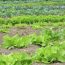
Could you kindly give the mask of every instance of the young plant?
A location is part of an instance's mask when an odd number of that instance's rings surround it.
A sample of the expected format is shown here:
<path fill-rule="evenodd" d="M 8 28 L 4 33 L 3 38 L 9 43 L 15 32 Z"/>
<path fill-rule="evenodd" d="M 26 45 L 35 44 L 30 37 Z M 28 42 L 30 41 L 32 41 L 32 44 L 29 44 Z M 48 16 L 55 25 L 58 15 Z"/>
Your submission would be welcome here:
<path fill-rule="evenodd" d="M 3 55 L 5 54 L 0 55 L 0 65 L 31 65 L 32 64 L 32 60 L 30 56 L 26 53 L 22 52 L 15 52 L 17 53 L 12 53 L 8 55 Z"/>
<path fill-rule="evenodd" d="M 37 50 L 37 51 L 33 57 L 33 59 L 37 62 L 49 63 L 56 62 L 60 62 L 58 61 L 63 62 L 65 62 L 65 53 L 64 49 L 59 46 L 55 45 L 57 46 L 49 46 L 43 47 Z"/>
<path fill-rule="evenodd" d="M 5 48 L 10 48 L 8 49 L 13 48 L 15 47 L 16 48 L 26 47 L 31 44 L 31 39 L 27 36 L 19 37 L 21 36 L 16 35 L 12 37 L 7 35 L 5 36 L 4 37 L 3 45 L 1 45 Z"/>

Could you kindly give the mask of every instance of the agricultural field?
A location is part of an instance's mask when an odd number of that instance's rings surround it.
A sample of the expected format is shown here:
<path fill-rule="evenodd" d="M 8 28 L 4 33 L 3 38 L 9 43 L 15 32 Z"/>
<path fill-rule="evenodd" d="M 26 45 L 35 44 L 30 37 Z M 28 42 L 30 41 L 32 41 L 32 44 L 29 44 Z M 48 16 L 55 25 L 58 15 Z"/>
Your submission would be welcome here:
<path fill-rule="evenodd" d="M 21 1 L 3 1 L 5 2 L 1 1 L 0 2 L 0 17 L 4 17 L 8 18 L 9 17 L 16 16 L 29 15 L 65 15 L 65 7 L 64 4 L 65 6 L 65 1 L 63 0 L 59 0 L 61 1 L 57 0 L 56 1 L 54 0 L 50 0 L 46 1 L 40 0 L 23 0 Z"/>
<path fill-rule="evenodd" d="M 11 0 L 0 0 L 0 65 L 65 65 L 65 0 L 13 0 L 15 1 Z"/>

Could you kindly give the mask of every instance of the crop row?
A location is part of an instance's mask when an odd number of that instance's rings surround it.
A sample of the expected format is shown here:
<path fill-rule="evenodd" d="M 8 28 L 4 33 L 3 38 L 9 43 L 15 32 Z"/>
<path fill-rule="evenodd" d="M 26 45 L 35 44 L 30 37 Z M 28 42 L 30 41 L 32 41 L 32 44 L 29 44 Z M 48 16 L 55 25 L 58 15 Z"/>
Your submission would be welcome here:
<path fill-rule="evenodd" d="M 1 1 L 13 1 L 13 2 L 17 1 L 28 2 L 38 2 L 42 1 L 43 3 L 43 0 L 14 0 L 15 1 L 11 0 L 0 0 Z M 44 0 L 45 1 L 49 1 L 56 2 L 60 2 L 65 1 L 65 0 Z"/>
<path fill-rule="evenodd" d="M 7 5 L 9 6 L 2 5 L 4 6 L 0 6 L 0 17 L 11 17 L 15 16 L 28 15 L 64 15 L 65 13 L 65 6 L 37 6 L 27 7 L 27 5 L 25 6 L 16 6 L 18 5 L 14 6 L 13 5 L 11 6 Z M 63 12 L 62 13 L 62 11 L 63 11 Z"/>
<path fill-rule="evenodd" d="M 14 26 L 11 24 L 6 24 L 8 25 L 5 24 L 1 25 L 0 28 L 0 32 L 5 33 L 9 33 L 11 28 L 14 27 L 20 29 L 22 29 L 24 26 L 25 28 L 29 26 L 33 29 L 37 29 L 46 30 L 44 29 L 48 28 L 61 29 L 63 28 L 64 30 L 65 22 L 61 23 L 63 22 L 59 22 L 55 23 L 53 22 L 54 23 L 50 23 L 44 22 L 45 23 L 41 22 L 36 22 L 38 23 L 28 24 L 24 23 L 20 24 L 15 24 L 15 26 Z"/>
<path fill-rule="evenodd" d="M 2 18 L 0 18 L 0 22 L 1 26 L 3 24 L 12 24 L 12 25 L 25 23 L 28 24 L 38 23 L 38 22 L 42 23 L 47 22 L 45 23 L 50 23 L 51 21 L 51 23 L 55 22 L 53 23 L 60 22 L 65 22 L 65 16 L 60 16 L 56 15 L 58 16 L 52 15 L 54 16 L 50 15 L 46 16 L 41 15 L 39 16 L 34 16 L 28 15 L 26 16 L 19 16 L 6 19 Z"/>
<path fill-rule="evenodd" d="M 59 30 L 55 32 L 51 29 L 47 29 L 45 30 L 39 35 L 33 34 L 25 36 L 19 37 L 21 36 L 16 35 L 12 37 L 8 36 L 9 35 L 4 36 L 4 38 L 3 45 L 1 45 L 5 48 L 11 48 L 18 47 L 16 48 L 26 47 L 31 44 L 36 44 L 44 47 L 45 46 L 49 45 L 53 45 L 57 42 L 58 44 L 60 42 L 60 44 L 64 42 L 65 36 L 65 29 L 59 29 Z M 61 40 L 62 41 L 60 41 L 60 40 Z"/>
<path fill-rule="evenodd" d="M 8 1 L 4 2 L 0 2 L 1 7 L 2 6 L 6 5 L 4 6 L 26 6 L 30 7 L 34 6 L 38 6 L 41 5 L 39 6 L 44 5 L 42 6 L 46 5 L 50 5 L 53 6 L 53 5 L 57 6 L 64 5 L 65 3 L 65 2 L 62 1 L 58 2 L 47 1 L 46 3 L 46 1 L 38 2 L 31 2 L 25 3 L 21 1 L 16 1 L 10 2 L 12 1 Z"/>

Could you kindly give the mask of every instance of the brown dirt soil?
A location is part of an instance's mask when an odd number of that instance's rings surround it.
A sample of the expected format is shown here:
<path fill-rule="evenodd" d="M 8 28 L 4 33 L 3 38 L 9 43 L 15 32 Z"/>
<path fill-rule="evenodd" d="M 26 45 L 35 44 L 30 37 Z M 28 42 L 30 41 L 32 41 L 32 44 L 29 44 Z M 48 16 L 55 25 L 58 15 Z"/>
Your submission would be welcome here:
<path fill-rule="evenodd" d="M 32 34 L 34 33 L 39 34 L 40 32 L 40 30 L 31 29 L 33 28 L 30 26 L 27 27 L 17 28 L 15 27 L 11 28 L 9 33 L 7 34 L 12 35 L 20 34 L 18 35 L 22 36 Z"/>
<path fill-rule="evenodd" d="M 7 55 L 8 54 L 12 53 L 13 52 L 26 52 L 30 54 L 36 53 L 34 52 L 40 47 L 35 45 L 30 45 L 30 46 L 26 48 L 22 48 L 18 49 L 20 48 L 9 49 L 11 50 L 0 48 L 0 52 L 2 55 L 2 53 Z"/>

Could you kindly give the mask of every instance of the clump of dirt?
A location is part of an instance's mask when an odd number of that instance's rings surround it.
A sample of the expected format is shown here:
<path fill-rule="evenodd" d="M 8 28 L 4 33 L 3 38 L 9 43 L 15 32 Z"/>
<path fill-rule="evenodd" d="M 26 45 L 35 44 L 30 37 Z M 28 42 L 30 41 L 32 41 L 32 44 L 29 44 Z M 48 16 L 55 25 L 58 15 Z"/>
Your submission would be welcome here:
<path fill-rule="evenodd" d="M 38 34 L 40 33 L 40 30 L 33 29 L 31 28 L 33 27 L 30 26 L 26 27 L 18 28 L 14 27 L 10 29 L 9 35 L 13 35 L 11 36 L 18 34 L 21 36 L 23 36 L 35 33 Z"/>

